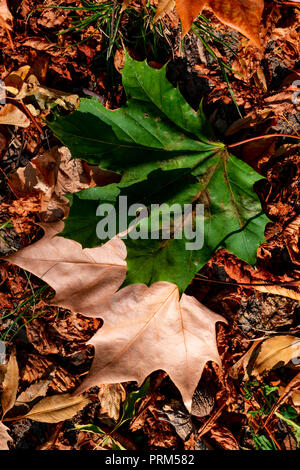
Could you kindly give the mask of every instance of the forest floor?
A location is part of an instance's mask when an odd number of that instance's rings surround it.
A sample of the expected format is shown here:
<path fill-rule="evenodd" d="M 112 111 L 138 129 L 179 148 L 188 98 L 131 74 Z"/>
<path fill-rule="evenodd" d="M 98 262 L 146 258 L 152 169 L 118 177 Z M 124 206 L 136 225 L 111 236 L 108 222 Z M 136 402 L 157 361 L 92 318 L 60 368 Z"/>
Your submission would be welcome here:
<path fill-rule="evenodd" d="M 283 134 L 300 135 L 300 117 L 295 81 L 300 79 L 300 9 L 286 2 L 266 1 L 261 28 L 261 50 L 250 44 L 248 40 L 219 22 L 208 10 L 205 14 L 218 41 L 210 36 L 205 36 L 213 54 L 209 52 L 195 32 L 190 32 L 181 42 L 179 20 L 173 11 L 155 26 L 149 19 L 153 13 L 150 6 L 144 11 L 138 1 L 132 3 L 132 13 L 124 12 L 117 31 L 111 2 L 107 20 L 99 28 L 95 22 L 64 32 L 73 26 L 74 16 L 83 21 L 91 13 L 53 7 L 81 7 L 80 0 L 10 0 L 8 4 L 13 18 L 13 28 L 10 32 L 0 27 L 0 77 L 10 89 L 9 102 L 16 108 L 11 125 L 0 125 L 0 316 L 0 340 L 6 343 L 7 357 L 16 353 L 18 368 L 17 402 L 4 416 L 3 421 L 11 438 L 10 449 L 52 450 L 73 450 L 110 449 L 114 444 L 129 450 L 162 449 L 294 450 L 299 446 L 299 366 L 288 359 L 277 360 L 258 378 L 247 379 L 244 370 L 235 372 L 232 368 L 254 344 L 271 337 L 287 338 L 299 336 L 299 290 L 294 281 L 299 279 L 299 146 L 297 141 L 284 137 L 256 140 L 232 148 L 232 153 L 254 168 L 263 178 L 255 186 L 265 213 L 271 221 L 266 226 L 265 241 L 258 249 L 256 270 L 223 249 L 219 250 L 188 287 L 186 291 L 212 310 L 224 316 L 229 324 L 217 324 L 217 343 L 223 366 L 207 362 L 197 390 L 201 404 L 188 413 L 177 390 L 165 372 L 152 372 L 149 391 L 136 405 L 135 414 L 114 432 L 124 397 L 138 388 L 135 382 L 95 387 L 88 391 L 89 403 L 72 418 L 56 423 L 39 422 L 23 417 L 41 397 L 74 392 L 90 368 L 94 353 L 92 347 L 84 345 L 100 327 L 100 320 L 83 316 L 47 303 L 54 292 L 41 279 L 6 261 L 5 257 L 39 240 L 44 233 L 39 223 L 58 221 L 64 214 L 62 194 L 87 187 L 91 184 L 90 169 L 86 163 L 70 161 L 68 152 L 47 126 L 46 120 L 54 105 L 69 112 L 80 97 L 95 96 L 108 108 L 116 109 L 125 102 L 121 76 L 124 59 L 123 44 L 136 60 L 146 60 L 156 69 L 167 63 L 167 77 L 195 110 L 201 102 L 217 137 L 228 145 L 266 134 Z M 74 425 L 94 425 L 113 436 L 114 440 L 78 429 Z M 32 83 L 38 84 L 39 92 L 32 96 L 20 93 L 29 76 Z M 269 350 L 275 357 L 281 347 L 277 350 Z M 224 69 L 223 62 L 234 71 Z"/>

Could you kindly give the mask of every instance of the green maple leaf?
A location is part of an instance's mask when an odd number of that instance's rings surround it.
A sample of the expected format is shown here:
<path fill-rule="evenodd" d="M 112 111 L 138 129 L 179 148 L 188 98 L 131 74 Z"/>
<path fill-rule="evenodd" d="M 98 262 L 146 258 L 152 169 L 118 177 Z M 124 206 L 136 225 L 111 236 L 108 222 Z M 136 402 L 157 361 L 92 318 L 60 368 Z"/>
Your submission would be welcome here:
<path fill-rule="evenodd" d="M 181 239 L 173 236 L 169 239 L 126 239 L 128 271 L 126 282 L 150 284 L 160 280 L 174 282 L 183 292 L 197 271 L 211 258 L 216 250 L 222 246 L 250 264 L 255 264 L 257 247 L 264 241 L 264 228 L 269 219 L 262 213 L 259 199 L 253 188 L 254 183 L 262 177 L 245 163 L 228 153 L 224 144 L 215 141 L 202 109 L 196 112 L 188 105 L 178 89 L 173 88 L 166 78 L 165 67 L 160 70 L 153 69 L 144 62 L 136 62 L 127 55 L 123 75 L 123 82 L 127 97 L 126 105 L 116 111 L 108 110 L 95 99 L 83 99 L 78 110 L 68 116 L 58 118 L 49 125 L 63 143 L 70 148 L 73 156 L 122 174 L 121 181 L 101 188 L 91 188 L 73 195 L 71 209 L 62 235 L 80 242 L 85 247 L 97 246 L 106 240 L 100 241 L 96 234 L 96 227 L 100 219 L 95 215 L 99 202 L 112 204 L 117 208 L 121 196 L 127 196 L 128 204 L 139 203 L 149 206 L 156 203 L 178 204 L 183 208 L 185 204 L 204 204 L 204 243 L 201 249 L 187 250 L 185 232 L 181 230 Z M 138 222 L 138 230 L 146 234 L 154 217 L 153 213 Z M 123 215 L 117 211 L 118 222 Z"/>

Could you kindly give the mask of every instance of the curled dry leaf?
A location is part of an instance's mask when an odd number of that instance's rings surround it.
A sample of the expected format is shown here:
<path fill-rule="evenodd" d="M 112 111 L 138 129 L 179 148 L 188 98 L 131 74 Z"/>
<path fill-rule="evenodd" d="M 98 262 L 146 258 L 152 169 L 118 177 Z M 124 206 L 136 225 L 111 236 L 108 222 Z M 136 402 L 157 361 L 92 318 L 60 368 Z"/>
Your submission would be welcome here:
<path fill-rule="evenodd" d="M 291 362 L 295 364 L 295 368 L 299 364 L 300 352 L 300 339 L 291 335 L 283 335 L 281 336 L 276 336 L 269 338 L 262 342 L 254 348 L 248 362 L 246 370 L 249 377 L 254 376 L 260 376 L 269 371 L 283 366 Z"/>
<path fill-rule="evenodd" d="M 26 128 L 30 125 L 30 121 L 23 111 L 22 112 L 19 108 L 14 105 L 9 103 L 10 104 L 5 104 L 0 110 L 0 124 L 3 125 L 14 125 L 19 127 Z"/>
<path fill-rule="evenodd" d="M 229 258 L 224 258 L 224 267 L 227 274 L 233 279 L 240 283 L 249 283 L 256 290 L 260 292 L 283 296 L 295 300 L 300 300 L 299 281 L 295 282 L 292 278 L 287 275 L 279 277 L 272 274 L 260 268 L 255 269 L 241 260 Z M 281 283 L 286 283 L 285 286 L 278 285 Z M 260 285 L 265 283 L 271 285 Z M 270 284 L 274 281 L 274 285 Z"/>
<path fill-rule="evenodd" d="M 125 400 L 126 396 L 126 392 L 122 384 L 116 383 L 114 384 L 106 384 L 100 385 L 100 389 L 98 395 L 101 405 L 101 410 L 100 412 L 117 421 L 119 418 L 121 403 Z"/>
<path fill-rule="evenodd" d="M 133 284 L 122 289 L 109 299 L 102 302 L 99 306 L 97 314 L 104 320 L 104 325 L 88 343 L 95 347 L 95 358 L 88 376 L 78 390 L 80 392 L 100 383 L 116 383 L 133 380 L 142 383 L 145 377 L 155 370 L 162 370 L 166 371 L 180 391 L 186 406 L 190 410 L 194 391 L 207 361 L 221 362 L 217 349 L 215 327 L 216 321 L 225 322 L 224 318 L 208 309 L 194 298 L 183 294 L 179 300 L 179 291 L 176 285 L 166 282 L 158 282 L 148 287 L 143 284 Z"/>
<path fill-rule="evenodd" d="M 16 357 L 16 353 L 14 349 L 10 357 L 8 362 L 5 376 L 3 382 L 2 386 L 3 390 L 1 397 L 1 403 L 3 416 L 14 406 L 16 399 L 17 392 L 19 380 L 19 372 L 18 365 Z"/>
<path fill-rule="evenodd" d="M 42 86 L 40 84 L 38 79 L 34 74 L 30 73 L 31 69 L 31 66 L 25 65 L 9 74 L 4 80 L 6 91 L 11 94 L 15 100 L 21 100 L 29 96 L 35 96 L 35 106 L 32 104 L 25 105 L 31 110 L 33 115 L 35 116 L 39 115 L 41 110 L 45 110 L 50 109 L 51 106 L 58 105 L 67 110 L 74 110 L 79 104 L 79 99 L 78 95 L 62 92 Z M 26 42 L 22 45 L 28 45 Z"/>
<path fill-rule="evenodd" d="M 230 430 L 223 426 L 220 426 L 216 424 L 210 429 L 210 436 L 213 440 L 217 442 L 220 447 L 225 450 L 240 450 L 239 444 L 238 443 L 233 435 Z"/>
<path fill-rule="evenodd" d="M 52 423 L 56 423 L 70 419 L 74 416 L 90 402 L 89 399 L 82 395 L 75 396 L 75 397 L 69 394 L 64 394 L 62 395 L 56 395 L 49 397 L 47 397 L 38 402 L 24 417 L 39 422 Z"/>
<path fill-rule="evenodd" d="M 8 443 L 8 442 L 12 441 L 11 437 L 9 436 L 8 431 L 9 430 L 1 421 L 0 423 L 0 451 L 5 450 L 9 450 Z"/>
<path fill-rule="evenodd" d="M 10 186 L 18 197 L 23 197 L 28 195 L 37 194 L 40 199 L 40 219 L 45 222 L 55 222 L 68 214 L 69 202 L 64 196 L 96 185 L 101 186 L 118 181 L 118 176 L 113 173 L 102 170 L 100 168 L 91 166 L 79 160 L 72 159 L 70 151 L 65 147 L 54 147 L 49 152 L 45 152 L 31 160 L 25 167 L 21 167 L 17 170 L 9 175 L 9 180 Z"/>
<path fill-rule="evenodd" d="M 126 275 L 126 248 L 124 242 L 116 237 L 103 246 L 90 249 L 83 249 L 79 243 L 56 235 L 63 229 L 63 222 L 53 224 L 43 225 L 45 232 L 44 238 L 6 258 L 6 260 L 31 272 L 46 282 L 56 291 L 56 295 L 50 304 L 61 306 L 79 313 L 88 314 L 96 316 L 102 311 L 101 303 L 116 292 L 123 282 Z"/>

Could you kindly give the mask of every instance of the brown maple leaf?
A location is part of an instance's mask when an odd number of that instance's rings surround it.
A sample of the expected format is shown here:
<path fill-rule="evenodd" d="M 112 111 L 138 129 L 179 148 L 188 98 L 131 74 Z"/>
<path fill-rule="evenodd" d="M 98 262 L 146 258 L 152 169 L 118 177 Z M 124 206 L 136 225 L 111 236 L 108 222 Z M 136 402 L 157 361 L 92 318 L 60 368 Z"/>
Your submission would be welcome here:
<path fill-rule="evenodd" d="M 63 222 L 52 224 L 42 224 L 46 234 L 42 239 L 10 256 L 4 259 L 31 272 L 46 282 L 56 291 L 56 295 L 50 304 L 62 306 L 78 313 L 98 315 L 101 302 L 115 293 L 122 284 L 126 276 L 126 247 L 123 241 L 117 237 L 102 246 L 90 249 L 82 249 L 81 244 L 56 235 L 63 230 Z"/>
<path fill-rule="evenodd" d="M 208 7 L 220 21 L 232 28 L 240 32 L 250 39 L 256 46 L 260 47 L 259 28 L 264 6 L 264 0 L 176 0 L 176 8 L 182 23 L 182 35 L 185 36 L 191 28 L 193 22 L 202 11 L 204 7 Z M 163 16 L 171 11 L 175 4 L 175 0 L 158 0 L 158 5 L 155 20 L 159 19 Z M 131 0 L 123 0 L 122 12 L 129 4 Z M 143 4 L 146 5 L 146 0 L 142 0 Z"/>
<path fill-rule="evenodd" d="M 107 383 L 116 383 L 126 381 L 136 381 L 140 384 L 150 373 L 156 370 L 165 370 L 181 392 L 186 407 L 190 410 L 194 391 L 207 361 L 221 362 L 217 349 L 215 329 L 216 322 L 220 321 L 225 322 L 224 318 L 208 309 L 193 297 L 183 294 L 180 300 L 177 286 L 167 282 L 158 282 L 148 287 L 142 284 L 133 284 L 122 289 L 109 299 L 101 303 L 97 313 L 104 321 L 104 325 L 88 343 L 95 347 L 95 358 L 88 376 L 78 390 L 79 393 L 95 385 Z"/>
<path fill-rule="evenodd" d="M 260 45 L 259 34 L 259 27 L 264 6 L 264 0 L 176 0 L 176 7 L 182 23 L 182 31 L 184 36 L 189 31 L 194 20 L 201 12 L 204 7 L 209 7 L 220 21 L 232 28 L 240 32 L 250 39 L 255 44 L 259 47 Z"/>

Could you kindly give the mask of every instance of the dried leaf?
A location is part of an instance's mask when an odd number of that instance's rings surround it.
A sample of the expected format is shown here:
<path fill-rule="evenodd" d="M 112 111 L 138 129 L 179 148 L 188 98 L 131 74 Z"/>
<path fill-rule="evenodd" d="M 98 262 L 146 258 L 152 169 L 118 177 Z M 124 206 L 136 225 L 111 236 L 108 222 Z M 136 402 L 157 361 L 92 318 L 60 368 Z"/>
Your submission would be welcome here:
<path fill-rule="evenodd" d="M 283 296 L 295 300 L 300 300 L 299 281 L 295 283 L 294 279 L 286 275 L 280 277 L 263 270 L 262 268 L 253 268 L 252 266 L 248 265 L 240 260 L 228 258 L 224 260 L 224 268 L 227 274 L 233 279 L 240 283 L 248 283 L 256 290 L 260 292 Z M 278 285 L 281 283 L 286 283 L 286 286 Z M 265 283 L 271 285 L 261 285 Z M 288 249 L 292 249 L 291 245 Z M 274 281 L 274 285 L 270 284 Z"/>
<path fill-rule="evenodd" d="M 100 385 L 100 389 L 98 395 L 101 405 L 101 410 L 100 412 L 117 421 L 119 418 L 121 403 L 126 399 L 126 393 L 124 388 L 121 384 L 117 383 L 115 384 L 106 384 Z"/>
<path fill-rule="evenodd" d="M 287 364 L 291 361 L 295 363 L 295 367 L 299 363 L 300 351 L 300 339 L 291 335 L 284 335 L 280 336 L 276 336 L 269 338 L 262 342 L 253 350 L 247 366 L 247 372 L 249 376 L 260 376 L 269 371 Z"/>
<path fill-rule="evenodd" d="M 45 396 L 48 390 L 50 384 L 52 380 L 42 380 L 33 384 L 18 396 L 16 403 L 25 403 L 30 402 L 36 399 L 36 398 Z"/>
<path fill-rule="evenodd" d="M 90 402 L 89 399 L 82 395 L 75 396 L 75 397 L 69 394 L 65 394 L 61 395 L 56 395 L 49 397 L 47 397 L 38 402 L 24 417 L 28 418 L 34 421 L 41 422 L 52 423 L 56 423 L 70 419 L 79 411 L 82 409 Z"/>
<path fill-rule="evenodd" d="M 256 46 L 260 47 L 259 31 L 259 27 L 264 6 L 264 0 L 235 0 L 231 1 L 227 0 L 176 0 L 176 8 L 182 23 L 182 33 L 184 37 L 191 28 L 193 22 L 202 11 L 204 7 L 210 8 L 219 20 L 230 27 L 240 32 L 249 38 Z M 159 0 L 157 11 L 155 18 L 156 20 L 160 18 L 165 14 L 171 11 L 174 5 L 174 0 Z M 125 0 L 123 3 L 123 11 L 129 3 L 129 2 Z"/>
<path fill-rule="evenodd" d="M 28 118 L 19 108 L 12 104 L 5 104 L 0 110 L 0 124 L 3 125 L 14 125 L 19 127 L 26 128 L 30 125 L 30 121 Z"/>
<path fill-rule="evenodd" d="M 42 239 L 10 256 L 6 260 L 31 272 L 45 281 L 56 291 L 56 295 L 50 304 L 62 306 L 77 312 L 97 316 L 101 306 L 102 301 L 116 292 L 123 282 L 126 275 L 126 249 L 123 241 L 116 237 L 101 247 L 89 249 L 83 249 L 79 243 L 56 236 L 63 229 L 63 222 L 53 224 L 44 225 L 45 234 Z"/>
<path fill-rule="evenodd" d="M 154 19 L 154 21 L 157 21 L 158 20 L 166 14 L 168 14 L 175 6 L 175 0 L 160 0 Z"/>
<path fill-rule="evenodd" d="M 216 424 L 211 428 L 210 433 L 210 437 L 218 443 L 222 449 L 227 450 L 240 450 L 239 444 L 238 443 L 233 435 L 230 430 L 223 426 L 220 426 Z"/>
<path fill-rule="evenodd" d="M 116 383 L 133 380 L 142 383 L 145 377 L 155 370 L 165 370 L 178 388 L 188 409 L 191 409 L 192 397 L 207 360 L 221 363 L 216 344 L 215 325 L 218 321 L 225 322 L 224 318 L 208 309 L 194 298 L 183 294 L 180 300 L 177 286 L 167 282 L 157 282 L 149 288 L 143 284 L 134 284 L 122 289 L 111 298 L 104 301 L 99 305 L 98 314 L 104 321 L 104 325 L 88 343 L 95 347 L 95 358 L 88 376 L 78 390 L 82 391 L 100 383 Z"/>
<path fill-rule="evenodd" d="M 7 0 L 0 0 L 0 26 L 6 27 L 7 29 L 11 29 L 10 23 L 12 20 L 13 19 L 11 14 L 8 8 L 7 4 Z"/>
<path fill-rule="evenodd" d="M 300 405 L 300 390 L 296 390 L 296 391 L 292 393 L 291 398 L 294 405 L 295 406 L 299 407 Z"/>
<path fill-rule="evenodd" d="M 20 197 L 31 194 L 38 194 L 40 198 L 40 219 L 45 222 L 57 221 L 68 214 L 69 202 L 64 196 L 96 185 L 101 186 L 118 181 L 118 177 L 113 173 L 102 170 L 97 167 L 93 167 L 79 160 L 72 159 L 70 151 L 65 147 L 54 147 L 49 152 L 45 152 L 31 160 L 25 167 L 21 167 L 16 171 L 9 175 L 9 183 L 15 194 Z"/>
<path fill-rule="evenodd" d="M 9 435 L 7 431 L 9 430 L 1 421 L 0 424 L 0 450 L 9 450 L 8 443 L 8 442 L 12 441 L 12 439 Z"/>
<path fill-rule="evenodd" d="M 11 354 L 7 366 L 6 372 L 2 386 L 3 390 L 1 397 L 1 404 L 2 408 L 3 416 L 14 406 L 16 399 L 17 392 L 19 379 L 19 371 L 18 366 L 15 349 Z"/>

